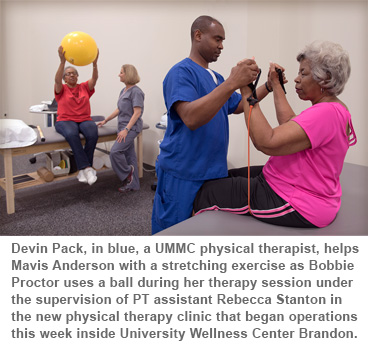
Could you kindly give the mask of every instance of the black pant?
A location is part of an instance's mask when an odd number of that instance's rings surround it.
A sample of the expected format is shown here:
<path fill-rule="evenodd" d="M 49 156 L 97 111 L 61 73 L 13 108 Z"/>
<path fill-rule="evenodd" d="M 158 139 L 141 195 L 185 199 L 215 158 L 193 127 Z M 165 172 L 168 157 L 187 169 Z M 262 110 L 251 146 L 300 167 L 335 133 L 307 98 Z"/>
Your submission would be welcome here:
<path fill-rule="evenodd" d="M 229 212 L 237 214 L 249 215 L 248 196 L 248 167 L 229 170 L 227 178 L 206 181 L 197 194 L 194 204 L 194 212 L 197 214 L 206 211 L 217 210 Z M 311 228 L 316 227 L 298 213 L 290 204 L 276 194 L 267 183 L 262 172 L 263 166 L 252 166 L 250 169 L 250 209 L 252 215 L 263 222 L 277 225 L 293 227 Z"/>

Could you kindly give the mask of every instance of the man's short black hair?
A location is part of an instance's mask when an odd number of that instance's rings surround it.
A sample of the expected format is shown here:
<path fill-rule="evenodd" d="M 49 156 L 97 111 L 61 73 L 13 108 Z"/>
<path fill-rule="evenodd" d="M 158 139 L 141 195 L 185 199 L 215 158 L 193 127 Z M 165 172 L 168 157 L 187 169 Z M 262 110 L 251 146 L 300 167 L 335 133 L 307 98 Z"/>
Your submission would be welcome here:
<path fill-rule="evenodd" d="M 203 33 L 205 33 L 207 29 L 211 26 L 212 23 L 216 23 L 222 26 L 222 25 L 219 21 L 214 18 L 210 16 L 203 15 L 203 16 L 198 17 L 193 23 L 191 27 L 191 39 L 193 42 L 194 36 L 194 34 L 196 30 L 200 30 Z"/>

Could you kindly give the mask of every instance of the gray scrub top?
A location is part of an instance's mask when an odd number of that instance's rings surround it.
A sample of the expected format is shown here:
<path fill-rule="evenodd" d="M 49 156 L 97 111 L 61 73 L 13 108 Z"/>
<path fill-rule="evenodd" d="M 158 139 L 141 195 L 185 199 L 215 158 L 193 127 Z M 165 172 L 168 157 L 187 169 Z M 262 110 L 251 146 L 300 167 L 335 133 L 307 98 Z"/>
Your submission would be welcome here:
<path fill-rule="evenodd" d="M 138 107 L 142 108 L 141 115 L 131 130 L 138 132 L 138 133 L 142 131 L 143 126 L 143 122 L 142 117 L 144 109 L 144 101 L 145 95 L 139 87 L 136 85 L 128 89 L 124 94 L 124 88 L 120 93 L 118 101 L 117 106 L 119 110 L 118 119 L 118 131 L 122 130 L 126 127 L 130 120 L 134 112 L 134 107 Z"/>

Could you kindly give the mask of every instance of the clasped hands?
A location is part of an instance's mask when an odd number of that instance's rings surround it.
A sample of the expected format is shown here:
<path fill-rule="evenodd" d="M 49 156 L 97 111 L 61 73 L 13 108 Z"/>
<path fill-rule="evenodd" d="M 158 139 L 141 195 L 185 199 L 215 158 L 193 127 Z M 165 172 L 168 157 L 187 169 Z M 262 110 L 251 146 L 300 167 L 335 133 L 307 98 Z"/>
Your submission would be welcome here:
<path fill-rule="evenodd" d="M 256 80 L 260 70 L 256 62 L 253 57 L 252 59 L 244 59 L 238 62 L 236 66 L 232 70 L 230 76 L 234 81 L 237 88 L 240 88 L 242 95 L 250 95 L 252 92 L 251 88 L 248 85 Z M 271 91 L 275 86 L 280 84 L 278 73 L 276 71 L 277 68 L 282 70 L 283 75 L 283 79 L 284 84 L 288 82 L 285 77 L 284 73 L 285 69 L 276 63 L 270 62 L 270 65 L 267 80 L 267 86 Z"/>

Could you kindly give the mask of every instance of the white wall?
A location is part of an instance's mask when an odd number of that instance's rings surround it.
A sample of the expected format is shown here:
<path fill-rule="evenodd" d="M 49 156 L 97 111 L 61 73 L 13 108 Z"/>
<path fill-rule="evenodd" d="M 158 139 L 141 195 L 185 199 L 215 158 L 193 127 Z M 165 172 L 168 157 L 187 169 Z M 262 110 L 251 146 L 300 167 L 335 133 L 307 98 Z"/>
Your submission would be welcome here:
<path fill-rule="evenodd" d="M 341 98 L 349 106 L 359 143 L 348 152 L 347 161 L 368 166 L 366 109 L 368 73 L 364 60 L 368 51 L 367 35 L 368 1 L 362 1 L 207 1 L 72 1 L 14 1 L 1 1 L 0 14 L 1 21 L 0 74 L 0 116 L 21 119 L 30 124 L 42 124 L 42 117 L 28 112 L 30 106 L 53 98 L 53 80 L 59 62 L 57 49 L 66 33 L 79 30 L 89 33 L 96 41 L 100 50 L 99 69 L 100 77 L 91 103 L 93 115 L 108 115 L 116 106 L 117 95 L 122 87 L 117 76 L 122 64 L 131 63 L 137 67 L 142 80 L 139 85 L 146 94 L 144 121 L 152 127 L 144 132 L 144 162 L 153 165 L 158 151 L 158 141 L 164 133 L 154 127 L 165 110 L 162 93 L 162 80 L 171 66 L 189 54 L 190 46 L 189 32 L 192 21 L 199 15 L 206 14 L 216 17 L 223 23 L 226 33 L 225 48 L 219 60 L 211 67 L 227 77 L 231 69 L 241 58 L 254 56 L 263 70 L 261 82 L 265 81 L 269 59 L 285 66 L 289 82 L 286 87 L 288 97 L 296 113 L 308 107 L 308 103 L 299 101 L 295 93 L 293 80 L 298 70 L 298 64 L 295 59 L 297 52 L 306 44 L 315 39 L 324 39 L 338 42 L 349 51 L 352 64 L 352 75 Z M 246 165 L 246 130 L 243 116 L 232 116 L 230 126 L 229 167 Z M 266 99 L 261 106 L 272 124 L 276 124 L 272 99 Z M 252 149 L 252 164 L 264 163 L 267 157 Z M 78 68 L 81 80 L 87 80 L 91 73 L 91 66 Z"/>

